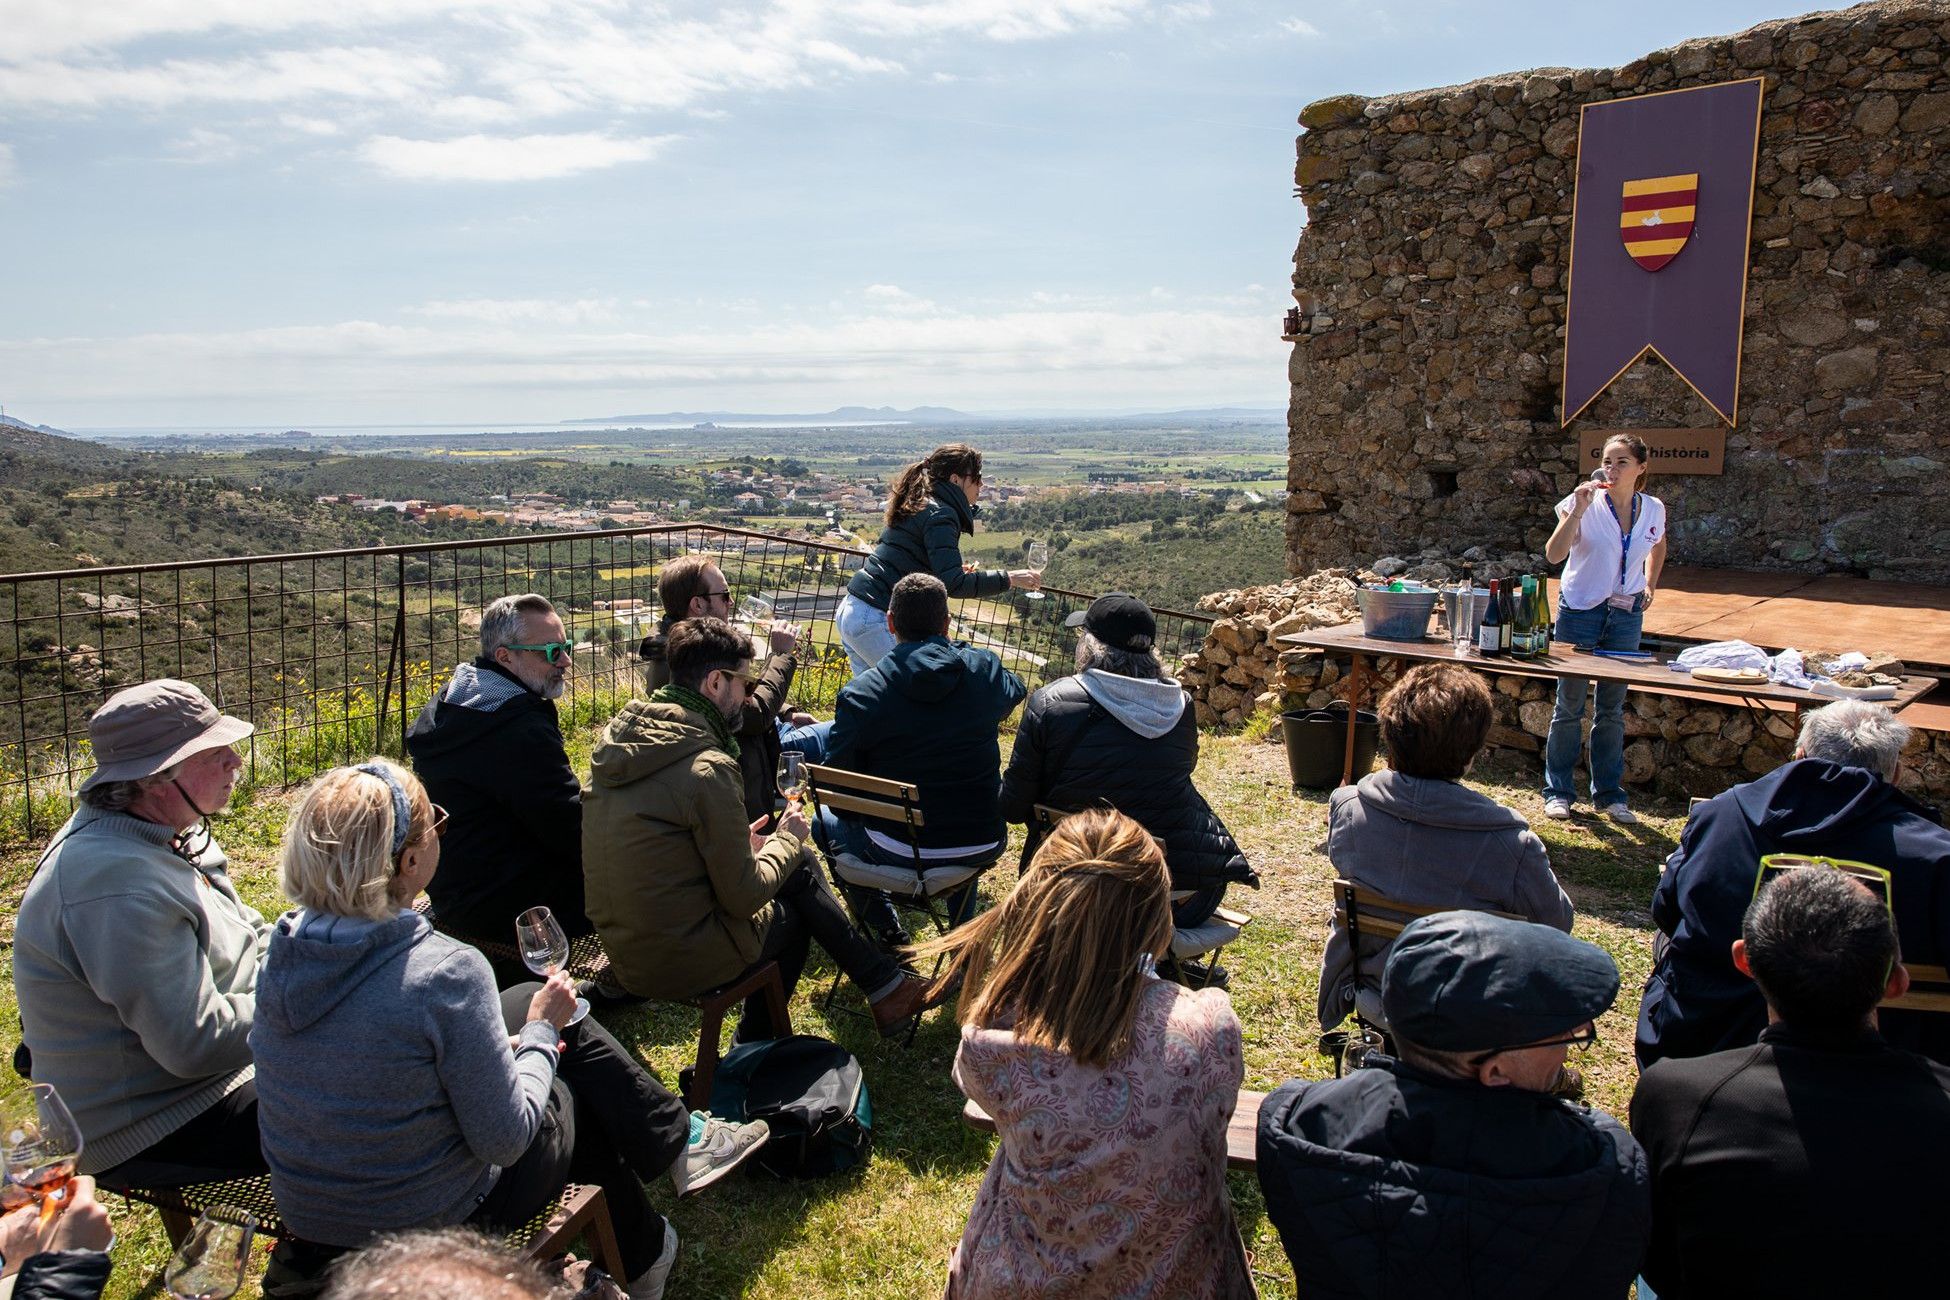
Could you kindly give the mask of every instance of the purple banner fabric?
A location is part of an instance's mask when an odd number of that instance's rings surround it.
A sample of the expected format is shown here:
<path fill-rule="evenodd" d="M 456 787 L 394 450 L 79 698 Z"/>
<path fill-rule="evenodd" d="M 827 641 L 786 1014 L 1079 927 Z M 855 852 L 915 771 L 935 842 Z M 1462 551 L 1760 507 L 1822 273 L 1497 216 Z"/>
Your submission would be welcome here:
<path fill-rule="evenodd" d="M 1658 353 L 1731 426 L 1737 414 L 1740 346 L 1763 81 L 1750 80 L 1589 104 L 1582 106 L 1568 291 L 1562 423 L 1566 425 L 1648 350 Z M 1698 174 L 1697 191 L 1683 253 L 1649 269 L 1629 253 L 1620 231 L 1634 202 L 1625 195 L 1635 182 Z"/>

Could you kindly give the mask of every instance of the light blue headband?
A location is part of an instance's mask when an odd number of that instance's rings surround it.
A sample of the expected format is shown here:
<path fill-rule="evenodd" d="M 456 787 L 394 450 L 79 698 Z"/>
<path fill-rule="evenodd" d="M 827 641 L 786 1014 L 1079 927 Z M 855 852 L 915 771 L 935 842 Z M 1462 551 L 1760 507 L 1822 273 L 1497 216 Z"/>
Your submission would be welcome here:
<path fill-rule="evenodd" d="M 411 818 L 410 803 L 404 787 L 388 768 L 376 763 L 368 763 L 355 766 L 354 770 L 379 778 L 387 785 L 391 795 L 393 818 L 393 828 L 391 858 L 397 859 L 406 846 Z"/>

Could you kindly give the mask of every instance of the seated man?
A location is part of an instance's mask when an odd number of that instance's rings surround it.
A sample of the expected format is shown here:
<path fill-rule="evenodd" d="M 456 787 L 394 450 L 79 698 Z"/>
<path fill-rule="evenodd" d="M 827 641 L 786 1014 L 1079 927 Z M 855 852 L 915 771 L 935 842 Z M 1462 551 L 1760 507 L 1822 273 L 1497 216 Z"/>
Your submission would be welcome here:
<path fill-rule="evenodd" d="M 1187 693 L 1166 671 L 1155 650 L 1156 622 L 1151 610 L 1134 596 L 1110 592 L 1065 622 L 1081 629 L 1076 656 L 1077 673 L 1040 688 L 1029 699 L 1000 789 L 1003 817 L 1029 826 L 1022 861 L 1025 869 L 1042 839 L 1033 811 L 1038 803 L 1070 812 L 1090 806 L 1110 806 L 1134 819 L 1163 844 L 1175 896 L 1172 921 L 1180 928 L 1196 926 L 1213 916 L 1230 882 L 1258 886 L 1258 879 L 1225 825 L 1192 783 L 1199 752 L 1198 731 Z"/>
<path fill-rule="evenodd" d="M 816 723 L 810 714 L 790 709 L 788 699 L 797 666 L 796 649 L 801 631 L 789 624 L 776 621 L 767 632 L 770 653 L 760 680 L 734 720 L 733 733 L 739 742 L 748 818 L 770 817 L 777 801 L 776 770 L 780 753 L 789 749 L 804 753 L 808 762 L 823 762 L 829 723 Z M 664 613 L 657 632 L 643 639 L 638 654 L 646 663 L 645 682 L 652 691 L 668 682 L 667 639 L 670 627 L 681 619 L 710 617 L 730 620 L 733 604 L 728 583 L 720 568 L 702 554 L 688 554 L 667 562 L 659 572 L 658 593 Z"/>
<path fill-rule="evenodd" d="M 1695 1058 L 1662 1060 L 1644 1072 L 1631 1103 L 1631 1130 L 1644 1145 L 1652 1175 L 1653 1231 L 1643 1276 L 1659 1297 L 1780 1296 L 1899 1296 L 1926 1289 L 1928 1244 L 1942 1228 L 1944 1170 L 1950 1167 L 1950 1068 L 1888 1045 L 1876 1032 L 1878 1000 L 1902 995 L 1909 985 L 1885 901 L 1842 871 L 1811 868 L 1787 871 L 1760 889 L 1731 948 L 1731 960 L 1760 989 L 1769 1017 L 1757 1044 Z"/>
<path fill-rule="evenodd" d="M 1576 1296 L 1624 1300 L 1642 1258 L 1652 1213 L 1644 1152 L 1610 1116 L 1552 1096 L 1570 1044 L 1595 1040 L 1595 1021 L 1615 1000 L 1620 975 L 1604 951 L 1545 926 L 1460 910 L 1423 917 L 1403 929 L 1385 966 L 1383 996 L 1400 1059 L 1375 1056 L 1342 1079 L 1287 1082 L 1265 1098 L 1258 1120 L 1258 1174 L 1270 1218 L 1309 1297 L 1495 1296 L 1507 1300 Z"/>
<path fill-rule="evenodd" d="M 1803 721 L 1794 760 L 1757 780 L 1734 787 L 1694 809 L 1653 893 L 1652 918 L 1667 940 L 1657 945 L 1637 1025 L 1636 1050 L 1641 1069 L 1662 1058 L 1698 1056 L 1754 1043 L 1767 1021 L 1761 990 L 1734 967 L 1730 957 L 1763 855 L 1779 853 L 1826 856 L 1868 863 L 1892 872 L 1896 927 L 1905 961 L 1940 966 L 1950 954 L 1950 835 L 1934 810 L 1903 793 L 1895 785 L 1910 729 L 1880 704 L 1845 699 L 1812 711 Z M 1883 1017 L 1882 1032 L 1890 1042 L 1950 1065 L 1950 1015 L 1893 1011 Z"/>
<path fill-rule="evenodd" d="M 1000 768 L 998 725 L 1024 700 L 1026 687 L 993 652 L 950 641 L 948 596 L 944 584 L 931 574 L 915 573 L 900 579 L 892 589 L 886 623 L 896 638 L 895 650 L 839 690 L 825 761 L 834 767 L 911 782 L 920 788 L 923 823 L 916 836 L 928 865 L 988 864 L 1000 855 L 1007 831 L 997 808 L 996 774 Z M 913 858 L 903 827 L 822 811 L 815 831 L 822 847 L 879 862 L 911 867 Z M 886 894 L 847 887 L 856 914 L 889 952 L 911 942 Z M 950 914 L 958 924 L 972 911 L 976 886 L 971 880 L 950 903 Z"/>
<path fill-rule="evenodd" d="M 563 623 L 546 597 L 531 593 L 498 597 L 482 613 L 479 659 L 460 666 L 409 728 L 405 744 L 430 798 L 448 811 L 441 870 L 428 888 L 440 926 L 458 935 L 511 943 L 516 916 L 534 906 L 548 906 L 571 937 L 594 930 L 585 913 L 581 859 L 581 788 L 566 753 L 554 701 L 562 696 L 573 659 Z M 501 963 L 496 976 L 504 984 L 530 978 L 520 967 Z"/>
<path fill-rule="evenodd" d="M 791 808 L 769 836 L 760 833 L 769 817 L 747 822 L 736 739 L 729 722 L 757 682 L 751 640 L 719 619 L 687 619 L 672 626 L 667 648 L 671 680 L 645 700 L 633 700 L 607 725 L 595 748 L 582 833 L 589 910 L 611 959 L 613 976 L 629 992 L 641 997 L 687 999 L 732 981 L 759 963 L 776 960 L 790 998 L 815 939 L 867 996 L 881 1031 L 891 1034 L 925 1006 L 923 981 L 907 975 L 856 931 L 814 870 L 805 817 Z M 741 1041 L 770 1037 L 775 1031 L 761 995 L 746 1002 L 737 1034 Z"/>
<path fill-rule="evenodd" d="M 1508 913 L 1569 932 L 1574 907 L 1551 871 L 1545 846 L 1518 813 L 1463 785 L 1461 779 L 1486 742 L 1493 715 L 1490 692 L 1479 674 L 1452 664 L 1428 664 L 1411 669 L 1378 704 L 1380 732 L 1390 765 L 1331 795 L 1327 852 L 1338 876 L 1400 903 Z M 1388 939 L 1363 934 L 1361 954 L 1352 954 L 1346 930 L 1336 921 L 1324 951 L 1318 1001 L 1319 1023 L 1331 1030 L 1353 1010 L 1380 1028 L 1389 1026 L 1379 992 Z"/>
<path fill-rule="evenodd" d="M 252 734 L 251 723 L 221 714 L 200 689 L 187 682 L 163 678 L 117 692 L 90 718 L 89 733 L 98 768 L 78 789 L 81 806 L 55 836 L 22 897 L 13 934 L 13 976 L 23 1035 L 35 1081 L 53 1085 L 73 1113 L 85 1140 L 78 1168 L 112 1186 L 173 1186 L 265 1171 L 257 1135 L 257 1099 L 248 1037 L 256 1009 L 256 986 L 271 932 L 261 915 L 240 901 L 207 820 L 228 804 L 242 761 L 232 746 Z"/>

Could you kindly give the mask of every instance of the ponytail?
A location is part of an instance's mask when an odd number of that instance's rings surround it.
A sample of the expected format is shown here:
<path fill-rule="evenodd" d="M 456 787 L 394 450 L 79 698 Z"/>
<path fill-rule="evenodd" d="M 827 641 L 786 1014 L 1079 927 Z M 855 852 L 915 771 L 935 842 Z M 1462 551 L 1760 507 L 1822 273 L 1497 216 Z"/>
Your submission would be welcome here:
<path fill-rule="evenodd" d="M 891 527 L 923 510 L 932 496 L 935 486 L 956 475 L 979 478 L 982 466 L 981 454 L 966 444 L 948 444 L 936 448 L 927 457 L 908 466 L 897 477 L 890 492 L 885 518 L 886 525 Z"/>

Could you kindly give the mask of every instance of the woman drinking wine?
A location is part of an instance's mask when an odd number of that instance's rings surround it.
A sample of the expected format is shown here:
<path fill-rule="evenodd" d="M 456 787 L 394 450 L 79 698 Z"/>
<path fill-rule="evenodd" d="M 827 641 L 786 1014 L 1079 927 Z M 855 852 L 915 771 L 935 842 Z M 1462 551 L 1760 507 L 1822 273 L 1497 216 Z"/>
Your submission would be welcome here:
<path fill-rule="evenodd" d="M 1646 443 L 1635 435 L 1619 434 L 1605 442 L 1601 469 L 1555 506 L 1558 522 L 1545 547 L 1547 560 L 1564 565 L 1555 638 L 1582 650 L 1638 650 L 1644 610 L 1651 604 L 1666 555 L 1666 508 L 1659 499 L 1643 491 L 1650 456 Z M 1637 822 L 1622 789 L 1625 683 L 1599 682 L 1590 741 L 1591 798 L 1598 810 L 1620 824 Z M 1581 723 L 1589 681 L 1561 676 L 1546 745 L 1545 813 L 1555 819 L 1569 819 L 1575 795 L 1573 772 L 1581 747 Z"/>

